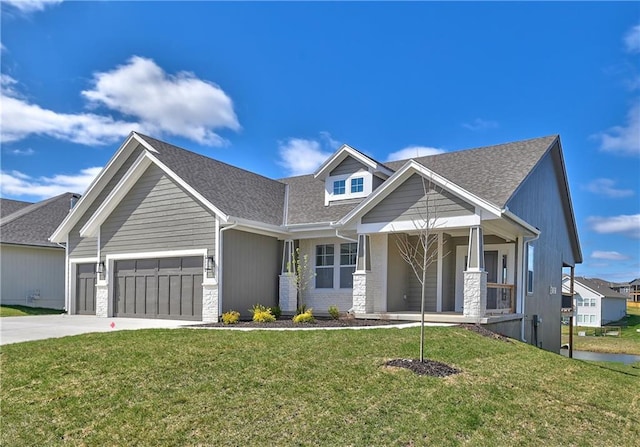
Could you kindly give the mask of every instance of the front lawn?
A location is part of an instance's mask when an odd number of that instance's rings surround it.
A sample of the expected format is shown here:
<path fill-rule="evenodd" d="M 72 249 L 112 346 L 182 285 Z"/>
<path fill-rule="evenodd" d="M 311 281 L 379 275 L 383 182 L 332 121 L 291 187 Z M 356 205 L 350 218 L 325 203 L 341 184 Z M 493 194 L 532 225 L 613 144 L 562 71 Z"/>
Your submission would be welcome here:
<path fill-rule="evenodd" d="M 2 305 L 0 308 L 0 317 L 10 317 L 19 316 L 38 315 L 61 314 L 65 311 L 55 309 L 35 307 L 31 307 L 19 305 Z"/>
<path fill-rule="evenodd" d="M 463 328 L 426 328 L 428 357 L 461 369 L 463 373 L 445 378 L 418 376 L 407 370 L 383 367 L 387 359 L 416 357 L 420 328 L 322 331 L 237 331 L 190 329 L 129 331 L 94 334 L 3 346 L 0 351 L 2 366 L 2 418 L 1 445 L 259 445 L 362 445 L 407 446 L 430 445 L 635 445 L 640 436 L 640 400 L 631 398 L 640 382 L 640 370 L 633 368 L 618 369 L 569 359 L 521 343 L 490 339 Z"/>

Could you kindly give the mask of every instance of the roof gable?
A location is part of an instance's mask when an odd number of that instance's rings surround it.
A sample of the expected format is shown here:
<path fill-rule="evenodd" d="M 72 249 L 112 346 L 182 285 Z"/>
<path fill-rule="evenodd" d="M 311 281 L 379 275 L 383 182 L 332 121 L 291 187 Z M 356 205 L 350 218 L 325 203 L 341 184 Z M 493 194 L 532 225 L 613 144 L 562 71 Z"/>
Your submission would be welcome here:
<path fill-rule="evenodd" d="M 361 164 L 364 168 L 384 177 L 387 177 L 393 174 L 393 171 L 383 164 L 353 148 L 345 144 L 344 144 L 330 157 L 320 166 L 314 174 L 314 178 L 324 178 L 328 176 L 348 158 L 351 158 Z"/>

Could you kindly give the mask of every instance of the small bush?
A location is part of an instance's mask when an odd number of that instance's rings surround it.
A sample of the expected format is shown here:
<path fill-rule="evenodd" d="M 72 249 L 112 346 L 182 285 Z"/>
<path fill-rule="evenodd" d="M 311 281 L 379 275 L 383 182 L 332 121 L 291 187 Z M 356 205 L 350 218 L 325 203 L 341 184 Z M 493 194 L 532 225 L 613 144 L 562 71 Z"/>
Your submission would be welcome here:
<path fill-rule="evenodd" d="M 270 308 L 272 314 L 276 319 L 280 318 L 282 311 L 281 313 L 281 308 L 277 305 Z"/>
<path fill-rule="evenodd" d="M 338 308 L 334 305 L 330 306 L 329 305 L 328 312 L 332 319 L 336 320 L 339 319 L 340 313 Z"/>
<path fill-rule="evenodd" d="M 307 310 L 307 305 L 305 304 L 301 304 L 303 305 L 298 306 L 296 310 L 295 315 L 299 315 L 305 313 Z"/>
<path fill-rule="evenodd" d="M 257 322 L 264 323 L 273 322 L 276 320 L 275 316 L 272 314 L 271 309 L 265 306 L 260 304 L 255 304 L 251 310 L 252 314 L 252 321 Z"/>
<path fill-rule="evenodd" d="M 297 324 L 300 323 L 311 323 L 315 322 L 315 320 L 312 313 L 312 309 L 307 309 L 305 312 L 298 314 L 293 317 L 293 322 Z"/>
<path fill-rule="evenodd" d="M 231 310 L 231 311 L 223 313 L 222 316 L 222 320 L 224 324 L 228 325 L 233 324 L 237 324 L 239 320 L 240 316 L 240 313 L 236 311 Z"/>

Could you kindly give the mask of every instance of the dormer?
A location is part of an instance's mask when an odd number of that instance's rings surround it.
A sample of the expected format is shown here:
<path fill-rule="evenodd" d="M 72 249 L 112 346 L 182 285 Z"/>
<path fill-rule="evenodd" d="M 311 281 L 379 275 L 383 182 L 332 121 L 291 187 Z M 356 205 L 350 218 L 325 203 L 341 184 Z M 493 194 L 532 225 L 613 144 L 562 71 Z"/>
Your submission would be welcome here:
<path fill-rule="evenodd" d="M 394 173 L 391 169 L 347 145 L 343 145 L 314 173 L 314 178 L 325 180 L 325 207 L 332 203 L 352 199 L 360 199 L 366 197 L 389 177 Z"/>

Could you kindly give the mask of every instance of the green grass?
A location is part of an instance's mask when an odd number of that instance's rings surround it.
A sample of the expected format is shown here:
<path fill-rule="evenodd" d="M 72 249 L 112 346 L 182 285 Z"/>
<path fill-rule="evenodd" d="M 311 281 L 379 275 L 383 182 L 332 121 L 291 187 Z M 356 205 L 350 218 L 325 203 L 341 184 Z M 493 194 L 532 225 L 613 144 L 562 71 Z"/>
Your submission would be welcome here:
<path fill-rule="evenodd" d="M 2 305 L 0 308 L 0 317 L 10 317 L 21 316 L 38 315 L 61 314 L 65 312 L 63 310 L 59 310 L 46 308 L 32 307 L 17 305 Z"/>
<path fill-rule="evenodd" d="M 128 331 L 85 335 L 3 346 L 0 350 L 2 365 L 2 418 L 0 445 L 249 445 L 253 446 L 294 445 L 360 446 L 477 445 L 557 446 L 562 445 L 633 445 L 640 437 L 639 368 L 609 367 L 569 359 L 517 342 L 507 343 L 482 337 L 466 329 L 434 327 L 426 329 L 428 357 L 462 369 L 464 373 L 443 379 L 418 376 L 406 370 L 383 367 L 387 359 L 417 357 L 419 328 L 327 331 L 219 331 L 187 329 Z"/>
<path fill-rule="evenodd" d="M 627 316 L 620 321 L 612 323 L 608 326 L 622 327 L 619 337 L 609 336 L 589 336 L 579 337 L 574 331 L 574 349 L 586 351 L 610 353 L 622 353 L 640 355 L 640 323 L 640 309 L 627 307 Z M 568 343 L 569 339 L 569 326 L 562 326 L 562 343 Z M 594 328 L 588 328 L 589 331 Z"/>

